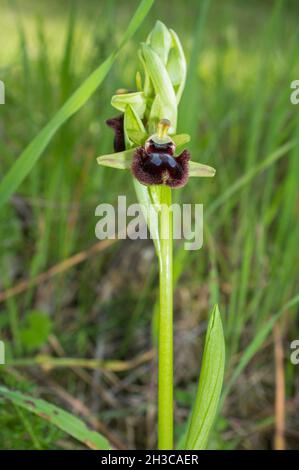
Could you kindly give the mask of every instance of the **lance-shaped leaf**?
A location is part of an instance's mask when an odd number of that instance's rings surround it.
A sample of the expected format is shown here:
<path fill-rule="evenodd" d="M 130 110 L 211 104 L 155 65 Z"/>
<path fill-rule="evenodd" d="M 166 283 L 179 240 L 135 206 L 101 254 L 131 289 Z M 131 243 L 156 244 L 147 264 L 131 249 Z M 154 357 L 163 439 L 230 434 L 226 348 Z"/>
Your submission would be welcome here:
<path fill-rule="evenodd" d="M 192 414 L 186 442 L 185 449 L 190 450 L 202 450 L 206 448 L 210 431 L 212 427 L 217 410 L 222 387 L 225 361 L 225 345 L 222 324 L 217 304 L 214 308 L 209 321 L 205 344 L 201 370 L 197 394 Z"/>
<path fill-rule="evenodd" d="M 173 45 L 169 53 L 168 60 L 166 68 L 175 91 L 177 100 L 177 103 L 179 103 L 184 89 L 186 80 L 187 68 L 186 61 L 183 49 L 180 41 L 176 33 L 172 29 L 170 31 L 172 38 Z"/>
<path fill-rule="evenodd" d="M 125 112 L 127 106 L 130 105 L 134 110 L 139 117 L 143 118 L 144 113 L 146 106 L 146 102 L 145 97 L 143 92 L 134 92 L 132 93 L 117 94 L 112 97 L 111 104 L 113 107 L 123 112 Z"/>
<path fill-rule="evenodd" d="M 132 161 L 133 154 L 135 150 L 134 148 L 120 152 L 106 155 L 104 155 L 96 158 L 99 165 L 123 170 L 130 169 Z"/>
<path fill-rule="evenodd" d="M 112 447 L 108 443 L 107 439 L 97 432 L 90 430 L 83 421 L 72 414 L 42 399 L 39 399 L 29 396 L 17 391 L 13 391 L 1 386 L 0 389 L 0 395 L 15 404 L 41 417 L 59 428 L 66 433 L 84 444 L 89 448 L 95 450 L 108 450 Z"/>
<path fill-rule="evenodd" d="M 190 160 L 189 165 L 189 176 L 192 177 L 212 177 L 215 175 L 216 171 L 214 168 L 207 165 L 201 164 Z"/>
<path fill-rule="evenodd" d="M 168 119 L 171 124 L 170 133 L 175 133 L 177 120 L 177 105 L 176 96 L 168 73 L 163 63 L 158 55 L 153 51 L 151 47 L 146 44 L 142 44 L 142 49 L 141 49 L 146 69 L 153 84 L 156 97 L 154 101 L 154 106 L 155 112 L 151 114 L 150 119 L 153 120 L 152 126 L 156 127 L 158 123 L 161 119 Z"/>

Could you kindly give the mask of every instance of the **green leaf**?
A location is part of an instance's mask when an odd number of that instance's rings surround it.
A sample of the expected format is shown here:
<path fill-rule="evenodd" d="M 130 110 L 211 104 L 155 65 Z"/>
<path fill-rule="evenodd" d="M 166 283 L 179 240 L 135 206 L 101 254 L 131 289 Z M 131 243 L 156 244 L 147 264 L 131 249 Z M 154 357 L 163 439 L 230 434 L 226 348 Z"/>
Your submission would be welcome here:
<path fill-rule="evenodd" d="M 192 177 L 212 177 L 215 175 L 216 171 L 215 169 L 207 165 L 197 163 L 197 162 L 190 161 L 189 166 L 189 176 Z"/>
<path fill-rule="evenodd" d="M 208 440 L 209 433 L 212 427 L 217 410 L 222 387 L 224 371 L 225 357 L 225 348 L 224 337 L 221 319 L 217 304 L 213 310 L 209 322 L 206 337 L 201 370 L 197 394 L 192 414 L 186 442 L 185 449 L 190 450 L 201 450 L 206 448 Z"/>
<path fill-rule="evenodd" d="M 21 340 L 26 349 L 30 351 L 40 347 L 45 344 L 52 329 L 52 323 L 51 319 L 47 315 L 39 311 L 35 310 L 26 315 L 25 326 L 21 330 L 20 334 Z"/>
<path fill-rule="evenodd" d="M 98 157 L 97 160 L 98 164 L 102 166 L 110 167 L 118 169 L 130 169 L 132 161 L 132 157 L 135 150 L 134 148 L 121 152 L 105 155 Z"/>
<path fill-rule="evenodd" d="M 0 386 L 0 395 L 1 395 L 16 405 L 29 411 L 37 415 L 46 420 L 77 440 L 81 442 L 89 448 L 95 450 L 108 450 L 111 448 L 106 438 L 97 432 L 90 430 L 83 421 L 73 415 L 54 405 L 53 405 L 42 399 L 37 399 L 17 391 L 10 390 L 5 387 Z"/>
<path fill-rule="evenodd" d="M 90 75 L 65 103 L 48 123 L 39 133 L 27 147 L 16 161 L 2 180 L 0 184 L 0 207 L 5 203 L 18 187 L 34 166 L 38 159 L 60 127 L 83 106 L 104 80 L 111 68 L 119 52 L 124 45 L 134 34 L 143 21 L 151 7 L 154 0 L 142 0 L 133 17 L 123 37 L 119 47 Z"/>

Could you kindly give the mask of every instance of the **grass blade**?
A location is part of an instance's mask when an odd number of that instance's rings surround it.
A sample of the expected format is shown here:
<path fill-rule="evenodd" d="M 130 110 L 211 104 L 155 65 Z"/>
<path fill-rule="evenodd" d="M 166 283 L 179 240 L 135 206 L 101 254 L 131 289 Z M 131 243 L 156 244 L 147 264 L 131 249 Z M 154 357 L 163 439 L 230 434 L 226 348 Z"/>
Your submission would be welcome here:
<path fill-rule="evenodd" d="M 289 151 L 294 148 L 297 142 L 293 140 L 284 144 L 268 156 L 265 160 L 258 164 L 252 167 L 242 176 L 226 189 L 223 194 L 216 199 L 214 201 L 208 208 L 208 213 L 211 214 L 224 204 L 228 200 L 237 192 L 253 179 L 256 175 L 265 170 L 273 164 L 282 158 L 288 155 Z"/>
<path fill-rule="evenodd" d="M 261 327 L 252 341 L 247 347 L 243 353 L 231 377 L 224 390 L 221 401 L 223 404 L 223 402 L 235 383 L 242 372 L 257 352 L 262 346 L 266 339 L 273 329 L 276 323 L 287 310 L 293 307 L 299 303 L 299 294 L 298 294 L 287 302 L 277 313 L 270 318 L 268 322 Z"/>
<path fill-rule="evenodd" d="M 0 395 L 10 401 L 14 404 L 39 416 L 53 424 L 66 433 L 84 444 L 89 448 L 95 450 L 109 450 L 110 446 L 107 440 L 100 434 L 87 428 L 86 424 L 78 418 L 71 414 L 56 406 L 51 404 L 44 400 L 31 397 L 17 391 L 13 391 L 1 386 L 0 389 Z"/>

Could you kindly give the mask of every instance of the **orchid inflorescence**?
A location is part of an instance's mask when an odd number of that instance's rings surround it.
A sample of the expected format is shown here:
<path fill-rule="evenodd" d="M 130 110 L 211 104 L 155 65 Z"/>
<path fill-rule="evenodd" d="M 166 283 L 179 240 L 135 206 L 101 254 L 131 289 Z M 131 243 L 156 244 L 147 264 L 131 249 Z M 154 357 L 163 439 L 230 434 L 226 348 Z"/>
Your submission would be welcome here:
<path fill-rule="evenodd" d="M 130 169 L 134 177 L 143 185 L 166 185 L 172 188 L 183 187 L 191 176 L 214 176 L 215 170 L 211 167 L 191 161 L 189 151 L 185 149 L 178 155 L 174 155 L 176 148 L 184 146 L 190 139 L 189 134 L 176 134 L 177 114 L 177 108 L 184 88 L 186 77 L 186 62 L 181 44 L 175 32 L 169 29 L 158 20 L 146 42 L 141 44 L 139 52 L 139 57 L 143 70 L 143 84 L 140 71 L 136 76 L 136 86 L 139 91 L 129 92 L 121 90 L 113 97 L 111 102 L 113 107 L 122 112 L 119 116 L 107 120 L 107 125 L 115 131 L 114 144 L 115 153 L 99 157 L 97 162 L 101 165 L 122 169 Z"/>

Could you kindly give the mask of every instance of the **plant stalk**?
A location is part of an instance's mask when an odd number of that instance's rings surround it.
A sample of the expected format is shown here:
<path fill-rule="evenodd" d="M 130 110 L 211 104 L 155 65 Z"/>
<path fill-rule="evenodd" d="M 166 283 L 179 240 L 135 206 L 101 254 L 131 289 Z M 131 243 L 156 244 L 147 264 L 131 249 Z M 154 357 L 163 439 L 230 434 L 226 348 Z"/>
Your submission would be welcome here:
<path fill-rule="evenodd" d="M 160 202 L 161 206 L 159 216 L 160 224 L 160 238 L 161 248 L 159 260 L 160 290 L 159 334 L 158 349 L 158 365 L 159 369 L 158 374 L 158 446 L 160 450 L 169 450 L 173 449 L 173 252 L 172 242 L 173 236 L 172 217 L 172 213 L 170 209 L 171 203 L 171 189 L 163 184 L 160 188 Z"/>

